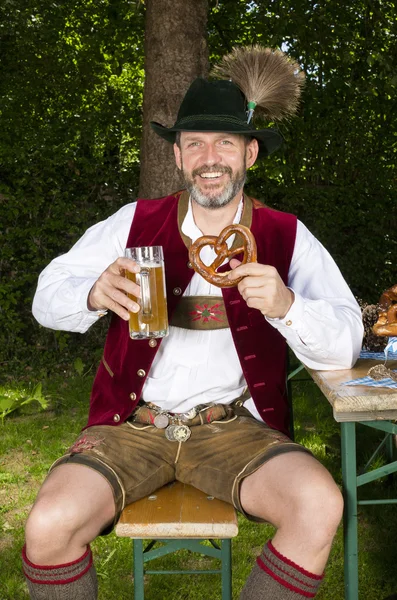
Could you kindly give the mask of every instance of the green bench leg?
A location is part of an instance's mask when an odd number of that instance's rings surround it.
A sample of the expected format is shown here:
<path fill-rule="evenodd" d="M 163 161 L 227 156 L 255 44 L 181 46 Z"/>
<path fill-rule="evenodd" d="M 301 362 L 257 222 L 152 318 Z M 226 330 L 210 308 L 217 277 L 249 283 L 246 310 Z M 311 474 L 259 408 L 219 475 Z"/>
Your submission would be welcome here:
<path fill-rule="evenodd" d="M 356 422 L 346 422 L 341 424 L 342 468 L 343 489 L 345 506 L 344 507 L 344 567 L 345 589 L 345 600 L 358 600 L 358 534 L 357 511 L 357 477 L 356 454 Z"/>
<path fill-rule="evenodd" d="M 188 570 L 160 571 L 147 571 L 152 574 L 183 573 L 189 574 L 194 573 L 216 573 L 221 574 L 222 596 L 222 600 L 232 600 L 231 545 L 231 539 L 223 539 L 219 540 L 219 546 L 204 548 L 200 543 L 202 539 L 188 540 L 178 543 L 178 539 L 172 540 L 167 540 L 165 552 L 160 548 L 160 555 L 158 550 L 152 550 L 152 556 L 145 555 L 143 543 L 143 539 L 133 539 L 133 564 L 134 586 L 134 600 L 144 600 L 144 586 L 145 562 L 152 560 L 162 554 L 168 554 L 183 548 L 191 550 L 193 552 L 203 552 L 208 556 L 213 556 L 221 560 L 221 568 L 216 570 Z M 151 547 L 150 543 L 146 551 Z"/>
<path fill-rule="evenodd" d="M 394 435 L 392 434 L 388 434 L 388 436 L 386 444 L 386 449 L 387 459 L 389 463 L 393 461 L 394 457 Z"/>
<path fill-rule="evenodd" d="M 232 569 L 231 560 L 231 539 L 224 539 L 220 541 L 221 547 L 221 566 L 222 574 L 221 572 L 222 584 L 222 600 L 232 600 L 232 580 L 231 573 Z"/>
<path fill-rule="evenodd" d="M 134 600 L 144 600 L 144 567 L 143 544 L 143 539 L 133 539 L 133 564 L 134 586 Z"/>

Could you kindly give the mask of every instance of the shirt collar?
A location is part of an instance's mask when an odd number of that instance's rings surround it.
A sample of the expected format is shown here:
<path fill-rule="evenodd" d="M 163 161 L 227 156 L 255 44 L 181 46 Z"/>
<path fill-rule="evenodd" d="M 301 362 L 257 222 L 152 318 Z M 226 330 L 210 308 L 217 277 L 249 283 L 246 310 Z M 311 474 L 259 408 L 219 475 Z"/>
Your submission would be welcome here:
<path fill-rule="evenodd" d="M 197 226 L 194 220 L 192 206 L 192 202 L 189 196 L 189 200 L 188 209 L 186 215 L 182 224 L 181 229 L 184 235 L 188 236 L 192 240 L 193 244 L 197 239 L 203 235 L 203 234 Z M 235 216 L 232 223 L 239 223 L 241 219 L 243 208 L 243 196 L 242 196 L 238 205 Z"/>

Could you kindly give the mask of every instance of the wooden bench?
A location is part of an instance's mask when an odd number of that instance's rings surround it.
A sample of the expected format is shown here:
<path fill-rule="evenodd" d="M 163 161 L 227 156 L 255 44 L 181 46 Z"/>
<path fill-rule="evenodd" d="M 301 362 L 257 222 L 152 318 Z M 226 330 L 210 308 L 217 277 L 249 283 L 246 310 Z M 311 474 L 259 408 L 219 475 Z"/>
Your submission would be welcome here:
<path fill-rule="evenodd" d="M 117 536 L 133 538 L 133 556 L 134 600 L 144 600 L 144 574 L 197 573 L 221 573 L 222 591 L 222 600 L 232 600 L 231 561 L 231 538 L 238 534 L 237 514 L 232 505 L 209 496 L 189 485 L 178 482 L 174 482 L 156 491 L 151 495 L 125 507 L 115 530 Z M 184 549 L 221 560 L 221 569 L 179 570 L 145 570 L 145 563 L 174 552 Z M 143 543 L 144 539 L 151 540 L 144 549 Z M 210 545 L 202 543 L 206 540 L 210 541 Z M 162 544 L 156 547 L 157 543 Z"/>

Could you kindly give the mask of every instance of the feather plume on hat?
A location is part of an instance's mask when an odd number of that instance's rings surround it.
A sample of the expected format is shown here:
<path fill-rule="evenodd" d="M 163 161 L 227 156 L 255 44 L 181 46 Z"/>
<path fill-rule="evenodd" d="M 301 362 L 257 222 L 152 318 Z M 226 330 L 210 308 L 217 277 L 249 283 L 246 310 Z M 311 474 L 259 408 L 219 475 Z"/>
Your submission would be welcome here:
<path fill-rule="evenodd" d="M 301 93 L 304 83 L 304 75 L 298 63 L 279 50 L 274 50 L 257 45 L 243 47 L 236 47 L 215 66 L 211 72 L 212 76 L 231 80 L 241 89 L 247 100 L 247 124 L 251 121 L 254 111 L 272 121 L 279 120 L 293 115 L 297 110 Z"/>

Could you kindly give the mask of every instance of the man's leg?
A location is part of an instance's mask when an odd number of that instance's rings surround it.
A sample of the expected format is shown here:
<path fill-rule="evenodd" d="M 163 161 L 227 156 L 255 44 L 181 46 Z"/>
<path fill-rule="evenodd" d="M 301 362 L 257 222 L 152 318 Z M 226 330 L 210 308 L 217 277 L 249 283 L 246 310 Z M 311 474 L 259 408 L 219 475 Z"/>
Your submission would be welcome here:
<path fill-rule="evenodd" d="M 146 496 L 175 478 L 175 461 L 178 454 L 178 446 L 165 439 L 164 431 L 148 425 L 141 426 L 127 422 L 118 426 L 94 426 L 83 431 L 73 445 L 55 464 L 40 491 L 27 523 L 26 532 L 26 548 L 23 553 L 24 569 L 32 599 L 38 600 L 93 600 L 96 596 L 96 579 L 89 544 L 103 530 L 109 531 L 125 505 Z"/>
<path fill-rule="evenodd" d="M 314 597 L 321 582 L 322 575 L 343 510 L 343 501 L 339 489 L 326 469 L 310 455 L 302 452 L 289 452 L 272 458 L 253 473 L 245 478 L 241 484 L 240 499 L 242 507 L 247 514 L 266 520 L 278 528 L 272 541 L 267 543 L 247 581 L 239 600 L 297 600 Z"/>
<path fill-rule="evenodd" d="M 31 598 L 35 600 L 73 600 L 77 599 L 92 600 L 97 599 L 97 583 L 89 543 L 108 525 L 113 521 L 115 514 L 115 505 L 112 489 L 106 479 L 98 472 L 84 465 L 76 464 L 62 464 L 53 470 L 42 486 L 28 519 L 26 527 L 26 543 L 23 553 L 23 567 Z"/>

